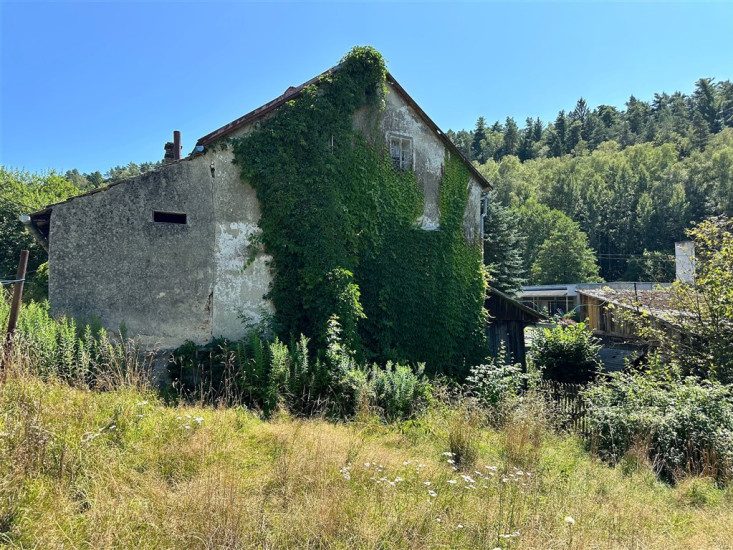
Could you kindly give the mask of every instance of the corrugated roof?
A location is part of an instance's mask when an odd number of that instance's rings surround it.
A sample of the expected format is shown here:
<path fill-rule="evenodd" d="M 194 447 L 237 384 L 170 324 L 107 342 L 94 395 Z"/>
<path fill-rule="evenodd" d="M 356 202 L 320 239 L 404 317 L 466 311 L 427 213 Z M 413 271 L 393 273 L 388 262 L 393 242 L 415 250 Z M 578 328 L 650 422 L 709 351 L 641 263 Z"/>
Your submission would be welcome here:
<path fill-rule="evenodd" d="M 605 288 L 601 289 L 586 289 L 578 290 L 578 294 L 596 299 L 603 302 L 610 303 L 629 309 L 642 310 L 655 317 L 668 321 L 674 315 L 679 316 L 682 312 L 673 303 L 673 296 L 670 288 L 663 288 L 652 290 L 636 290 L 630 289 L 618 290 Z"/>
<path fill-rule="evenodd" d="M 520 298 L 561 297 L 567 297 L 568 293 L 567 289 L 553 289 L 551 290 L 526 290 L 518 293 L 518 297 Z"/>

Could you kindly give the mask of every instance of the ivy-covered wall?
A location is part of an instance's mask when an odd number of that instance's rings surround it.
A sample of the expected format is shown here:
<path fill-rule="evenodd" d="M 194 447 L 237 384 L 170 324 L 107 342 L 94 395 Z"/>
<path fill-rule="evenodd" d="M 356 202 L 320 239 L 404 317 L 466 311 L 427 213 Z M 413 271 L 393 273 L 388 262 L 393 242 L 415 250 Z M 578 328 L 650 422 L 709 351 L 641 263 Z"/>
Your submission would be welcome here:
<path fill-rule="evenodd" d="M 416 171 L 394 169 L 384 137 L 386 70 L 382 57 L 373 48 L 353 48 L 338 68 L 233 141 L 234 158 L 243 180 L 255 189 L 261 211 L 260 225 L 263 250 L 270 256 L 273 279 L 269 297 L 275 307 L 275 328 L 282 338 L 291 339 L 302 333 L 323 344 L 328 318 L 338 314 L 347 343 L 364 358 L 425 361 L 431 371 L 462 376 L 470 365 L 479 362 L 485 354 L 484 278 L 479 239 L 466 239 L 464 227 L 470 190 L 468 169 L 459 158 L 446 152 L 436 171 L 440 184 L 428 192 L 438 193 L 438 230 L 426 231 L 420 227 L 426 212 L 425 185 L 416 179 Z"/>

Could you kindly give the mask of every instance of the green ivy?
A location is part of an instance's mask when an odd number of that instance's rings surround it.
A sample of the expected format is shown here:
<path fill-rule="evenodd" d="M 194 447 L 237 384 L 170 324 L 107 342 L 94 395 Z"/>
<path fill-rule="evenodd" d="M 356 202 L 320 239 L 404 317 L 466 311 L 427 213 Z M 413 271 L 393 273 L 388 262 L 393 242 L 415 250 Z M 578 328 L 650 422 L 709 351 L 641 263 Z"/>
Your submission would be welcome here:
<path fill-rule="evenodd" d="M 485 291 L 480 244 L 468 245 L 463 237 L 463 215 L 468 197 L 468 170 L 460 160 L 447 155 L 441 190 L 441 228 L 437 231 L 423 231 L 415 225 L 423 209 L 424 196 L 413 172 L 395 169 L 377 130 L 386 87 L 386 67 L 380 54 L 370 47 L 356 47 L 342 61 L 337 70 L 322 78 L 320 84 L 308 87 L 245 136 L 234 141 L 234 156 L 243 180 L 255 188 L 261 208 L 262 245 L 272 258 L 273 282 L 269 295 L 276 308 L 275 329 L 286 342 L 303 333 L 323 348 L 329 317 L 338 314 L 345 343 L 366 359 L 425 361 L 431 370 L 462 376 L 485 355 L 483 296 Z M 355 111 L 375 129 L 369 136 L 354 129 L 353 118 Z"/>

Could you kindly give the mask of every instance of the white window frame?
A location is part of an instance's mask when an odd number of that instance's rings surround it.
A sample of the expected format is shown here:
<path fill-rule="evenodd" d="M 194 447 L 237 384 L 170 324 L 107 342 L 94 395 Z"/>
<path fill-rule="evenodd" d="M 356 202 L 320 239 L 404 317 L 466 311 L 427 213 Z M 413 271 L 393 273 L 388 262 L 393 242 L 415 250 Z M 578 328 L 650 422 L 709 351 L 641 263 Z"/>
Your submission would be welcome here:
<path fill-rule="evenodd" d="M 414 165 L 414 155 L 413 138 L 408 135 L 391 132 L 387 132 L 387 141 L 390 155 L 394 167 L 403 170 L 412 170 Z"/>

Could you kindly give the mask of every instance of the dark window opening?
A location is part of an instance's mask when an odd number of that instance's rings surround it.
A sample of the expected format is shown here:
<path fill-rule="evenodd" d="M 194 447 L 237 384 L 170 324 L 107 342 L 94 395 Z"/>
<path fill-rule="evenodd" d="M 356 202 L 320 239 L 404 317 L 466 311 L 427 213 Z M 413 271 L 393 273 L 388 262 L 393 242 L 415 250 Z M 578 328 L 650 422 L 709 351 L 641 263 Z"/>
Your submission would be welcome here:
<path fill-rule="evenodd" d="M 187 215 L 184 213 L 171 212 L 153 211 L 153 221 L 162 223 L 183 224 L 187 224 Z"/>

